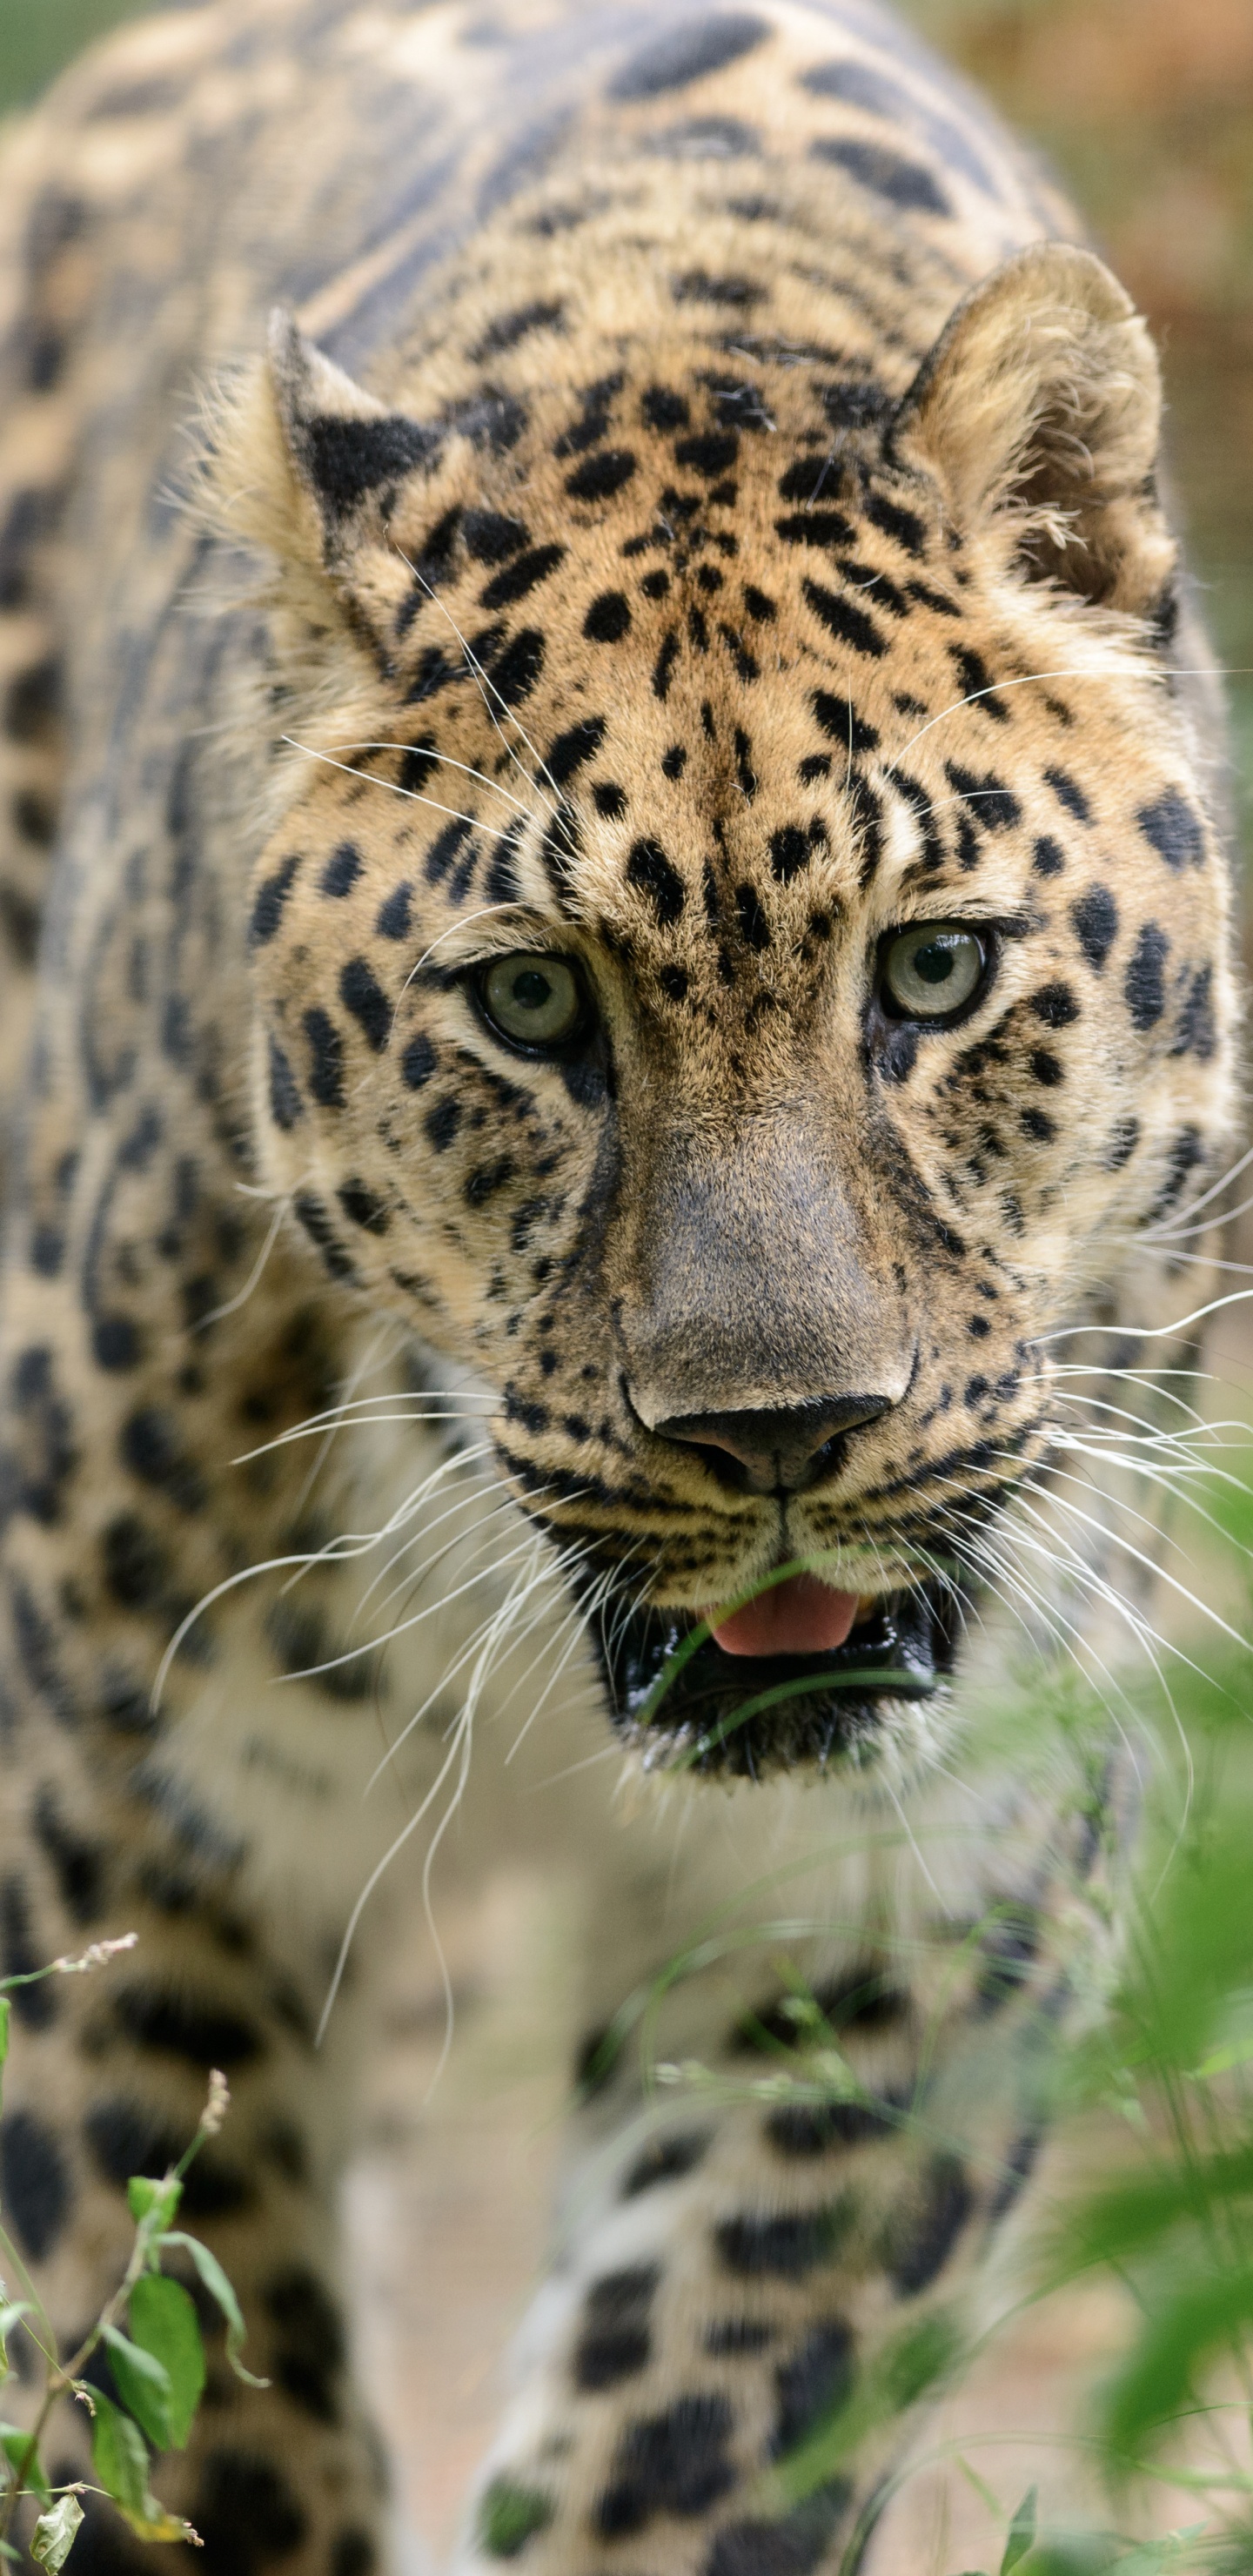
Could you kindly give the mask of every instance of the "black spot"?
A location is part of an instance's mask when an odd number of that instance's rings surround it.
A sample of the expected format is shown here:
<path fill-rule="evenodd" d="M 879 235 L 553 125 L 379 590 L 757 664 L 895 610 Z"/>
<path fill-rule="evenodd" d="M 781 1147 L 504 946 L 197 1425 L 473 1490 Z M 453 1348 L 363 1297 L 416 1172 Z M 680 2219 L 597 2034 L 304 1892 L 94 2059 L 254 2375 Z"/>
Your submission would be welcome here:
<path fill-rule="evenodd" d="M 475 560 L 489 564 L 500 564 L 528 544 L 530 531 L 520 520 L 487 510 L 474 510 L 466 513 L 461 527 L 467 550 Z"/>
<path fill-rule="evenodd" d="M 452 1094 L 437 1103 L 428 1114 L 424 1122 L 425 1132 L 431 1145 L 436 1152 L 446 1151 L 454 1142 L 462 1124 L 463 1112 L 460 1101 Z"/>
<path fill-rule="evenodd" d="M 26 1886 L 15 1873 L 0 1882 L 0 1971 L 5 1977 L 22 1978 L 31 1975 L 46 1964 L 34 1942 Z M 29 1985 L 18 1985 L 11 1994 L 12 2011 L 18 2020 L 30 2029 L 46 2029 L 56 2018 L 58 2003 L 53 1981 L 47 1980 Z"/>
<path fill-rule="evenodd" d="M 671 586 L 669 573 L 659 568 L 646 575 L 641 581 L 640 587 L 643 594 L 654 601 L 667 597 Z"/>
<path fill-rule="evenodd" d="M 770 2276 L 798 2280 L 835 2259 L 853 2221 L 852 2202 L 846 2197 L 831 2204 L 804 2212 L 773 2215 L 744 2214 L 719 2222 L 714 2232 L 719 2255 L 726 2269 L 741 2278 Z"/>
<path fill-rule="evenodd" d="M 560 301 L 535 301 L 510 313 L 496 318 L 490 323 L 470 355 L 475 363 L 513 349 L 529 336 L 540 330 L 560 328 L 564 317 L 564 304 Z"/>
<path fill-rule="evenodd" d="M 617 590 L 598 594 L 589 606 L 583 625 L 583 634 L 591 640 L 603 643 L 617 643 L 629 630 L 632 622 L 629 604 L 624 594 Z"/>
<path fill-rule="evenodd" d="M 872 620 L 847 597 L 833 592 L 807 578 L 803 584 L 804 596 L 821 623 L 834 638 L 867 657 L 881 658 L 887 649 L 884 638 Z"/>
<path fill-rule="evenodd" d="M 302 432 L 302 443 L 310 475 L 325 505 L 336 515 L 355 507 L 370 490 L 407 474 L 416 466 L 433 460 L 441 443 L 434 430 L 398 415 L 381 419 L 317 417 Z"/>
<path fill-rule="evenodd" d="M 454 817 L 442 827 L 428 849 L 424 863 L 424 872 L 429 883 L 438 884 L 448 875 L 471 833 L 471 825 L 464 817 Z"/>
<path fill-rule="evenodd" d="M 1061 873 L 1065 866 L 1065 854 L 1060 844 L 1051 836 L 1039 836 L 1033 844 L 1032 866 L 1035 871 L 1045 877 L 1051 877 Z"/>
<path fill-rule="evenodd" d="M 132 2175 L 160 2175 L 180 2160 L 190 2142 L 195 2119 L 190 2121 L 185 2132 L 167 2127 L 159 2113 L 131 2098 L 111 2097 L 92 2105 L 84 2121 L 84 2133 L 101 2177 L 123 2191 Z M 187 2170 L 181 2207 L 188 2217 L 226 2217 L 252 2206 L 253 2187 L 241 2170 L 222 2161 L 212 2148 L 202 2151 Z"/>
<path fill-rule="evenodd" d="M 865 516 L 875 525 L 895 540 L 902 550 L 914 557 L 925 555 L 927 534 L 925 523 L 915 512 L 904 507 L 882 494 L 871 493 L 865 503 Z"/>
<path fill-rule="evenodd" d="M 736 2481 L 736 2470 L 726 2451 L 733 2427 L 732 2407 L 721 2393 L 683 2395 L 661 2414 L 629 2424 L 620 2439 L 613 2465 L 613 2482 L 601 2496 L 592 2520 L 599 2537 L 612 2540 L 640 2531 L 657 2514 L 696 2517 L 725 2495 Z"/>
<path fill-rule="evenodd" d="M 343 842 L 334 852 L 324 867 L 320 881 L 320 891 L 326 896 L 342 898 L 346 896 L 362 873 L 362 862 L 359 852 L 351 842 Z"/>
<path fill-rule="evenodd" d="M 674 630 L 670 630 L 664 637 L 657 656 L 652 679 L 653 692 L 663 703 L 668 695 L 674 668 L 680 649 L 679 639 Z"/>
<path fill-rule="evenodd" d="M 769 2115 L 765 2131 L 775 2149 L 789 2158 L 806 2160 L 822 2156 L 837 2147 L 853 2146 L 889 2133 L 891 2124 L 884 2111 L 866 2103 L 832 2101 L 828 2103 L 802 2103 L 782 2105 Z"/>
<path fill-rule="evenodd" d="M 341 970 L 339 988 L 341 1000 L 357 1020 L 372 1050 L 378 1054 L 386 1047 L 392 1024 L 392 1007 L 366 960 L 358 956 L 349 959 Z"/>
<path fill-rule="evenodd" d="M 1007 1915 L 989 1926 L 980 1943 L 983 1962 L 976 1986 L 977 2001 L 983 2013 L 994 2013 L 1028 1982 L 1031 1966 L 1038 1954 L 1041 1939 L 1038 1917 L 1027 1912 Z"/>
<path fill-rule="evenodd" d="M 1112 1173 L 1124 1168 L 1135 1152 L 1141 1132 L 1139 1119 L 1132 1114 L 1117 1121 L 1108 1141 L 1102 1160 L 1102 1168 Z"/>
<path fill-rule="evenodd" d="M 567 479 L 565 488 L 569 496 L 575 500 L 592 501 L 607 499 L 623 488 L 637 471 L 637 459 L 630 451 L 606 449 L 591 456 Z"/>
<path fill-rule="evenodd" d="M 641 403 L 643 416 L 650 426 L 660 432 L 671 432 L 687 427 L 690 417 L 690 406 L 683 395 L 664 387 L 651 387 L 644 393 Z"/>
<path fill-rule="evenodd" d="M 673 283 L 672 294 L 676 302 L 703 301 L 743 311 L 761 299 L 763 289 L 752 281 L 739 276 L 716 276 L 703 269 L 693 269 L 676 278 Z M 710 497 L 715 500 L 720 496 L 715 492 Z"/>
<path fill-rule="evenodd" d="M 1071 904 L 1070 913 L 1084 954 L 1095 971 L 1101 971 L 1117 933 L 1119 916 L 1116 902 L 1111 892 L 1103 886 L 1097 886 Z"/>
<path fill-rule="evenodd" d="M 14 2232 L 23 2251 L 33 2262 L 46 2259 L 54 2248 L 71 2209 L 71 2179 L 60 2146 L 52 2131 L 31 2112 L 20 2108 L 6 2115 L 0 2123 L 0 2194 L 6 2225 Z"/>
<path fill-rule="evenodd" d="M 378 2576 L 379 2560 L 373 2541 L 368 2533 L 359 2528 L 351 2528 L 339 2534 L 333 2545 L 328 2576 Z"/>
<path fill-rule="evenodd" d="M 1167 790 L 1158 800 L 1138 811 L 1136 819 L 1145 837 L 1172 870 L 1180 871 L 1189 866 L 1203 866 L 1205 855 L 1204 836 L 1199 819 L 1193 809 L 1176 790 Z"/>
<path fill-rule="evenodd" d="M 510 1156 L 502 1156 L 491 1164 L 477 1167 L 469 1175 L 464 1183 L 463 1196 L 466 1204 L 474 1209 L 483 1206 L 515 1177 L 516 1167 Z"/>
<path fill-rule="evenodd" d="M 781 827 L 771 836 L 770 855 L 773 875 L 781 882 L 789 882 L 809 864 L 811 853 L 807 835 L 795 825 Z"/>
<path fill-rule="evenodd" d="M 567 549 L 559 543 L 528 550 L 508 564 L 491 579 L 481 594 L 481 605 L 488 610 L 495 610 L 513 603 L 525 596 L 550 576 L 564 559 Z"/>
<path fill-rule="evenodd" d="M 346 2334 L 338 2308 L 319 2278 L 304 2266 L 291 2265 L 271 2278 L 262 2295 L 262 2305 L 276 2332 L 268 2372 L 296 2405 L 319 2422 L 333 2426 L 342 2418 L 337 2385 L 346 2361 Z"/>
<path fill-rule="evenodd" d="M 188 1994 L 137 1983 L 124 1988 L 113 1997 L 113 2009 L 120 2028 L 137 2046 L 174 2054 L 207 2071 L 217 2065 L 226 2071 L 254 2060 L 263 2053 L 264 2043 L 257 2025 L 234 2012 L 208 2003 L 196 2003 Z"/>
<path fill-rule="evenodd" d="M 344 1105 L 343 1078 L 343 1044 L 340 1032 L 325 1010 L 317 1005 L 303 1013 L 303 1027 L 310 1051 L 310 1080 L 313 1097 L 323 1106 L 339 1109 Z"/>
<path fill-rule="evenodd" d="M 1128 1009 L 1134 1025 L 1139 1031 L 1148 1031 L 1161 1017 L 1165 1007 L 1163 969 L 1170 945 L 1168 937 L 1155 923 L 1149 922 L 1142 927 L 1125 972 L 1123 989 Z"/>
<path fill-rule="evenodd" d="M 159 1538 L 135 1515 L 127 1513 L 115 1517 L 107 1526 L 101 1539 L 105 1589 L 125 1609 L 140 1609 L 150 1606 L 159 1594 L 165 1578 L 168 1559 Z"/>
<path fill-rule="evenodd" d="M 749 946 L 759 953 L 771 945 L 771 935 L 769 925 L 755 889 L 751 884 L 744 883 L 735 888 L 735 902 L 742 935 Z"/>
<path fill-rule="evenodd" d="M 850 701 L 843 697 L 819 690 L 813 693 L 812 704 L 820 730 L 852 756 L 872 752 L 877 748 L 880 737 L 875 727 L 857 714 Z"/>
<path fill-rule="evenodd" d="M 1071 774 L 1057 766 L 1045 768 L 1044 778 L 1063 807 L 1083 824 L 1091 821 L 1091 808 L 1085 792 Z"/>
<path fill-rule="evenodd" d="M 621 2197 L 627 2199 L 688 2174 L 699 2165 L 710 2143 L 707 2132 L 693 2131 L 658 2138 L 645 2148 L 630 2168 L 622 2184 Z"/>
<path fill-rule="evenodd" d="M 607 819 L 618 821 L 622 819 L 628 810 L 628 801 L 623 789 L 614 781 L 601 781 L 593 785 L 592 792 L 593 801 L 599 813 Z"/>
<path fill-rule="evenodd" d="M 303 1104 L 298 1085 L 286 1054 L 271 1033 L 269 1040 L 269 1094 L 271 1113 L 277 1126 L 284 1131 L 290 1131 L 303 1116 Z"/>
<path fill-rule="evenodd" d="M 495 663 L 492 674 L 494 687 L 507 708 L 522 703 L 535 687 L 542 673 L 546 650 L 543 636 L 537 630 L 523 629 L 508 645 Z"/>
<path fill-rule="evenodd" d="M 731 467 L 738 455 L 739 441 L 733 430 L 692 436 L 679 440 L 675 448 L 676 460 L 680 466 L 690 469 L 712 482 Z"/>
<path fill-rule="evenodd" d="M 715 2356 L 732 2356 L 751 2355 L 769 2347 L 775 2338 L 775 2327 L 763 2321 L 742 2317 L 735 2317 L 716 2322 L 706 2329 L 702 2341 L 705 2350 Z"/>
<path fill-rule="evenodd" d="M 757 623 L 773 623 L 777 617 L 776 602 L 750 582 L 744 585 L 744 604 L 748 615 Z"/>
<path fill-rule="evenodd" d="M 652 2354 L 649 2315 L 660 2275 L 655 2265 L 639 2265 L 604 2276 L 589 2289 L 585 2306 L 583 2329 L 572 2360 L 575 2385 L 585 2391 L 600 2390 L 614 2385 L 644 2368 Z"/>
<path fill-rule="evenodd" d="M 335 1232 L 322 1201 L 311 1193 L 299 1193 L 292 1203 L 292 1213 L 318 1251 L 328 1276 L 338 1281 L 347 1281 L 355 1278 L 354 1265 Z"/>
<path fill-rule="evenodd" d="M 412 899 L 412 886 L 406 881 L 401 881 L 380 907 L 376 922 L 376 928 L 380 936 L 397 941 L 403 940 L 409 933 Z"/>
<path fill-rule="evenodd" d="M 104 1856 L 100 1846 L 65 1820 L 51 1786 L 43 1785 L 36 1796 L 33 1817 L 35 1834 L 53 1871 L 61 1899 L 76 1925 L 87 1928 L 98 1917 L 103 1900 Z"/>
<path fill-rule="evenodd" d="M 1080 1007 L 1070 987 L 1063 982 L 1057 981 L 1041 988 L 1029 998 L 1029 1006 L 1035 1015 L 1047 1026 L 1059 1028 L 1077 1021 L 1081 1015 Z"/>
<path fill-rule="evenodd" d="M 119 1439 L 119 1450 L 126 1467 L 143 1483 L 165 1493 L 178 1509 L 192 1513 L 203 1506 L 204 1496 L 203 1480 L 183 1448 L 175 1415 L 156 1405 L 142 1406 L 123 1423 Z"/>
<path fill-rule="evenodd" d="M 290 889 L 301 863 L 299 855 L 293 855 L 284 860 L 276 871 L 262 883 L 255 899 L 250 928 L 250 941 L 253 946 L 266 945 L 277 933 Z"/>
<path fill-rule="evenodd" d="M 592 717 L 583 720 L 562 733 L 553 743 L 543 765 L 547 776 L 554 786 L 563 787 L 573 775 L 595 755 L 603 740 L 606 728 L 604 718 Z"/>
<path fill-rule="evenodd" d="M 1011 790 L 992 773 L 976 774 L 953 762 L 945 762 L 945 774 L 956 793 L 970 808 L 977 823 L 993 832 L 1017 826 L 1021 819 L 1021 806 Z"/>
<path fill-rule="evenodd" d="M 931 2285 L 942 2269 L 973 2210 L 973 2197 L 963 2168 L 956 2156 L 940 2155 L 933 2159 L 926 2181 L 923 2206 L 906 2228 L 893 2230 L 885 2267 L 898 2296 L 915 2297 Z"/>
<path fill-rule="evenodd" d="M 682 879 L 657 840 L 649 838 L 637 841 L 632 848 L 626 867 L 626 881 L 643 893 L 652 905 L 660 925 L 670 926 L 680 918 L 685 906 L 685 889 Z"/>
<path fill-rule="evenodd" d="M 809 545 L 820 548 L 835 547 L 845 544 L 851 539 L 852 530 L 848 521 L 837 511 L 810 507 L 798 513 L 778 519 L 775 524 L 776 533 L 782 542 L 791 545 Z"/>
<path fill-rule="evenodd" d="M 832 2318 L 813 2329 L 791 2360 L 777 2371 L 778 2409 L 771 2448 L 775 2458 L 786 2455 L 838 2412 L 850 2394 L 854 2376 L 852 2331 L 843 2319 Z"/>
<path fill-rule="evenodd" d="M 810 2576 L 826 2555 L 830 2543 L 851 2502 L 853 2493 L 845 2479 L 830 2480 L 785 2517 L 777 2520 L 743 2520 L 725 2525 L 715 2538 L 705 2563 L 704 2576 Z"/>
<path fill-rule="evenodd" d="M 660 765 L 664 775 L 673 781 L 682 776 L 688 757 L 687 747 L 680 743 L 676 743 L 664 754 Z"/>
<path fill-rule="evenodd" d="M 377 1236 L 385 1235 L 390 1225 L 390 1212 L 386 1204 L 358 1178 L 352 1178 L 337 1190 L 338 1202 L 344 1214 L 352 1223 Z"/>
<path fill-rule="evenodd" d="M 1055 1087 L 1064 1080 L 1064 1071 L 1059 1059 L 1048 1050 L 1042 1048 L 1033 1050 L 1029 1060 L 1031 1073 L 1034 1079 L 1046 1087 Z"/>
<path fill-rule="evenodd" d="M 1180 1011 L 1172 1054 L 1179 1056 L 1191 1054 L 1201 1061 L 1209 1061 L 1215 1053 L 1217 1042 L 1212 996 L 1213 970 L 1209 965 L 1194 972 L 1186 998 Z"/>
<path fill-rule="evenodd" d="M 1149 1215 L 1151 1221 L 1159 1219 L 1171 1211 L 1182 1197 L 1189 1173 L 1206 1162 L 1204 1143 L 1196 1126 L 1189 1123 L 1181 1129 L 1172 1144 L 1167 1162 L 1166 1175 Z"/>
<path fill-rule="evenodd" d="M 760 45 L 771 32 L 768 22 L 751 13 L 730 11 L 704 14 L 682 20 L 662 37 L 632 56 L 611 84 L 610 97 L 626 101 L 654 97 L 685 86 L 729 65 Z"/>
<path fill-rule="evenodd" d="M 191 2514 L 204 2546 L 197 2564 L 203 2576 L 263 2576 L 276 2560 L 299 2549 L 308 2534 L 308 2516 L 280 2471 L 265 2457 L 222 2447 L 207 2455 Z"/>
<path fill-rule="evenodd" d="M 882 147 L 857 138 L 819 138 L 810 146 L 813 157 L 843 168 L 857 183 L 901 209 L 920 211 L 946 216 L 952 212 L 949 201 L 930 169 Z"/>

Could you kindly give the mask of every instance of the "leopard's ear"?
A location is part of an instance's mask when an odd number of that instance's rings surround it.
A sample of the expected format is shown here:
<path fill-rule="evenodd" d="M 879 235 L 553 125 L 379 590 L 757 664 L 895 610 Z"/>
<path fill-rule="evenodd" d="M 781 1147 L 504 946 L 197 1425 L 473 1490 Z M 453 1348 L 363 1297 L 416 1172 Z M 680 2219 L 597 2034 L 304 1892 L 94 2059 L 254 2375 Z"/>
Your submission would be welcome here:
<path fill-rule="evenodd" d="M 1012 257 L 959 304 L 898 409 L 891 440 L 902 461 L 920 463 L 938 477 L 959 532 L 1003 541 L 1007 565 L 1024 578 L 1047 579 L 1093 604 L 1141 616 L 1157 609 L 1169 585 L 1176 551 L 1155 490 L 1162 401 L 1159 367 L 1147 326 L 1118 282 L 1094 255 L 1071 244 L 1036 243 Z"/>
<path fill-rule="evenodd" d="M 216 521 L 285 562 L 336 575 L 381 529 L 391 494 L 414 467 L 434 465 L 444 444 L 440 432 L 385 407 L 303 337 L 290 313 L 279 307 L 270 318 L 267 359 L 227 389 L 209 426 L 210 452 L 206 466 Z"/>

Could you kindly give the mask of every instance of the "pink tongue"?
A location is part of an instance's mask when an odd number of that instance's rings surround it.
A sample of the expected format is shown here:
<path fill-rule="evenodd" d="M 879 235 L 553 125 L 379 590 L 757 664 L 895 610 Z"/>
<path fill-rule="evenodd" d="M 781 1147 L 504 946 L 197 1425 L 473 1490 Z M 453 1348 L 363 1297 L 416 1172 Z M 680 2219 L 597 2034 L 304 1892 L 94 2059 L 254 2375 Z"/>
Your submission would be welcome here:
<path fill-rule="evenodd" d="M 750 1657 L 828 1651 L 844 1644 L 854 1624 L 859 1596 L 833 1590 L 809 1574 L 799 1574 L 764 1591 L 752 1601 L 711 1628 L 717 1645 L 731 1655 Z"/>

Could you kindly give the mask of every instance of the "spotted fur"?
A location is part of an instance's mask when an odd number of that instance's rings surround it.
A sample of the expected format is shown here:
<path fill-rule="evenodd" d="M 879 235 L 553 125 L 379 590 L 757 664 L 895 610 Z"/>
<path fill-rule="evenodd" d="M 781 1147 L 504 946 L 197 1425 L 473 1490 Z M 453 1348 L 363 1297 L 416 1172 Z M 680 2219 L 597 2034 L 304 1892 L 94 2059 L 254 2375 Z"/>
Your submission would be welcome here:
<path fill-rule="evenodd" d="M 957 2292 L 1028 2174 L 1039 2130 L 1031 2057 L 1098 1922 L 1121 1785 L 1106 1761 L 1061 1787 L 1034 1759 L 962 1771 L 972 1711 L 1020 1665 L 1008 1530 L 1049 1563 L 1035 1644 L 1067 1637 L 1111 1565 L 1098 1525 L 1058 1538 L 1059 1334 L 1173 1329 L 1202 1296 L 1172 1231 L 1220 1178 L 1230 1129 L 1234 1014 L 1216 693 L 1157 487 L 1159 379 L 1145 328 L 1054 192 L 975 101 L 885 15 L 824 0 L 698 11 L 503 0 L 496 10 L 225 0 L 151 20 L 88 58 L 8 144 L 0 516 L 6 1089 L 12 1108 L 2 1340 L 4 1963 L 10 1970 L 120 1928 L 141 1942 L 113 1979 L 25 1991 L 1 2147 L 5 2212 L 67 2337 L 117 2277 L 127 2175 L 182 2152 L 212 2065 L 234 2085 L 230 2128 L 193 2169 L 187 2207 L 240 2282 L 264 2395 L 214 2382 L 201 2445 L 166 2480 L 204 2537 L 203 2576 L 367 2576 L 387 2563 L 383 2476 L 351 2387 L 329 2222 L 392 1877 L 373 1895 L 319 2056 L 326 1986 L 397 1832 L 366 1790 L 386 1735 L 419 1855 L 469 1778 L 468 1869 L 536 1835 L 588 1899 L 576 2192 L 508 2421 L 468 2516 L 464 2564 L 519 2556 L 541 2576 L 636 2564 L 677 2576 L 796 2576 L 855 2564 L 912 2406 L 952 2361 Z M 888 1681 L 751 1708 L 722 1673 L 719 1721 L 644 1684 L 705 1611 L 811 1556 L 850 1594 Z M 884 998 L 891 939 L 926 920 L 974 932 L 984 971 L 959 1023 L 907 1017 Z M 568 1044 L 520 1053 L 483 1005 L 494 958 L 560 956 L 585 998 Z M 866 2386 L 895 2393 L 816 2491 L 792 2506 L 773 2472 Z M 98 2513 L 74 2564 L 121 2576 L 136 2554 Z M 657 2117 L 654 2069 L 697 2060 L 708 2080 Z M 633 1785 L 615 1809 L 595 1762 L 610 1723 Z M 778 1883 L 800 1995 L 778 1987 Z"/>

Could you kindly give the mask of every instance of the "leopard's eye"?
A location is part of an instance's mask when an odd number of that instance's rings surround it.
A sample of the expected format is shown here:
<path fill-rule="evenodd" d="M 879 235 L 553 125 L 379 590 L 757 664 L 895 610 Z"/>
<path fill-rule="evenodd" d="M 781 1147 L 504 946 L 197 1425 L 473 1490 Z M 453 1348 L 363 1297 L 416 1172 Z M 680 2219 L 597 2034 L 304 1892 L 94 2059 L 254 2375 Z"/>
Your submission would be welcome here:
<path fill-rule="evenodd" d="M 929 922 L 916 924 L 890 937 L 882 952 L 880 972 L 881 995 L 885 1008 L 895 1017 L 934 1021 L 955 1018 L 976 996 L 986 974 L 988 946 L 973 930 L 959 925 Z"/>
<path fill-rule="evenodd" d="M 481 1009 L 493 1030 L 510 1045 L 538 1052 L 559 1050 L 580 1034 L 590 1015 L 584 984 L 576 966 L 563 957 L 538 953 L 520 953 L 493 959 L 476 978 Z"/>

